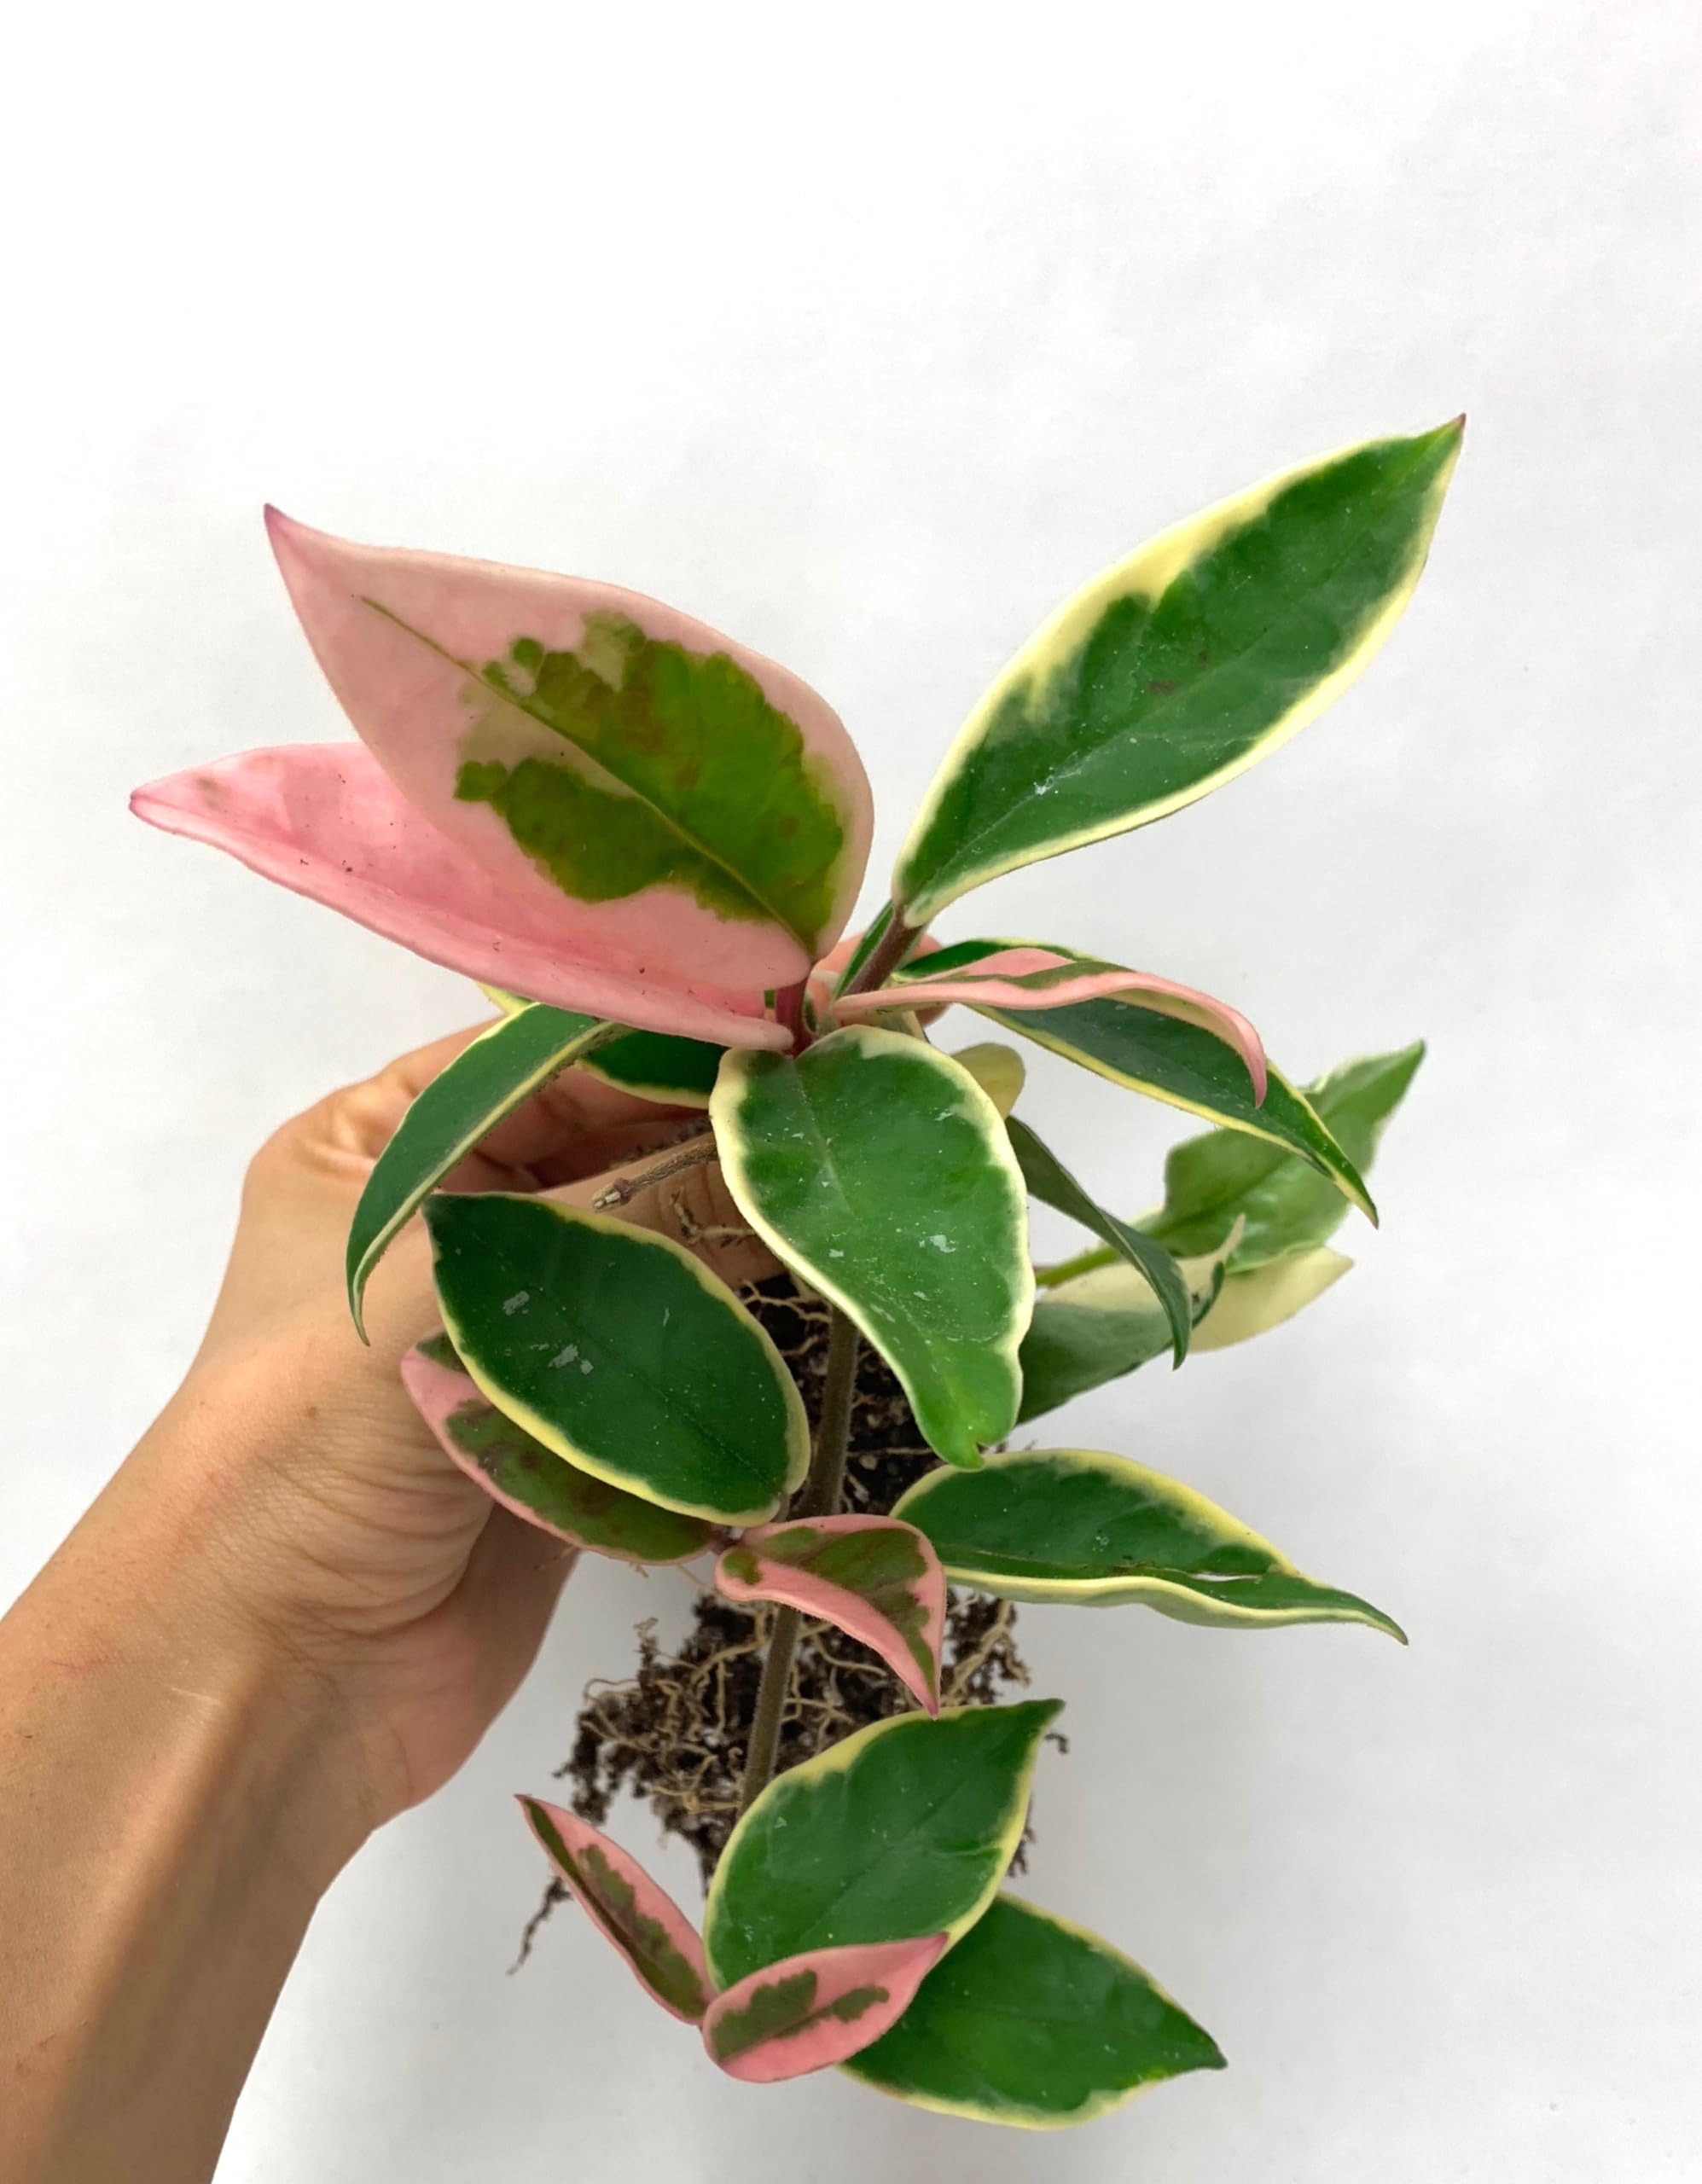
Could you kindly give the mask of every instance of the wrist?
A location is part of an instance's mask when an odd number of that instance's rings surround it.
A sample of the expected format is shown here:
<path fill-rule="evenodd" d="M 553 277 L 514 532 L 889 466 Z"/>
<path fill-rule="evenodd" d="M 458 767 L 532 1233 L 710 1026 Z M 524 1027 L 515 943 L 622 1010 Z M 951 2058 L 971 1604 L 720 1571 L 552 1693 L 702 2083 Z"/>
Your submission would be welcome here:
<path fill-rule="evenodd" d="M 264 1804 L 283 1873 L 316 1899 L 383 1817 L 339 1682 L 318 1665 L 253 1585 L 251 1547 L 218 1493 L 195 1492 L 173 1459 L 174 1422 L 169 1412 L 113 1479 L 7 1620 L 7 1695 L 26 1678 L 35 1708 L 49 1712 L 69 1702 L 148 1740 L 181 1798 L 218 1804 L 234 1792 Z"/>

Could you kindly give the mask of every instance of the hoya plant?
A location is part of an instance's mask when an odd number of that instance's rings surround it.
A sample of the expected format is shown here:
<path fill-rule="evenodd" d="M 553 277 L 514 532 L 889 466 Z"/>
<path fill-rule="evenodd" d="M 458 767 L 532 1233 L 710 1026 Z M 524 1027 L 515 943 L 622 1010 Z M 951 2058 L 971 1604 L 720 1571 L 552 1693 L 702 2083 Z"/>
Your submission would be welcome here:
<path fill-rule="evenodd" d="M 1041 1444 L 1029 1430 L 1078 1394 L 1168 1353 L 1176 1363 L 1276 1326 L 1346 1270 L 1329 1239 L 1351 1207 L 1375 1220 L 1364 1171 L 1423 1052 L 1417 1044 L 1292 1083 L 1240 1010 L 1166 975 L 1104 960 L 1056 936 L 936 938 L 935 921 L 1000 875 L 1162 819 L 1246 770 L 1310 721 L 1369 662 L 1413 594 L 1461 443 L 1461 421 L 1307 462 L 1161 534 L 1072 596 L 1018 653 L 967 717 L 903 845 L 886 902 L 853 945 L 840 940 L 864 879 L 872 799 L 857 752 L 835 712 L 794 675 L 667 606 L 595 583 L 425 553 L 361 548 L 270 514 L 271 542 L 309 642 L 360 739 L 245 752 L 140 790 L 136 810 L 484 985 L 502 1012 L 418 1097 L 369 1176 L 347 1244 L 352 1320 L 391 1239 L 417 1213 L 429 1228 L 442 1321 L 403 1361 L 405 1387 L 447 1455 L 497 1502 L 570 1550 L 698 1570 L 695 1629 L 671 1657 L 646 1627 L 636 1679 L 587 1703 L 566 1803 L 520 1801 L 555 1879 L 721 2071 L 764 2082 L 833 2066 L 923 2108 L 1026 2127 L 1082 2123 L 1161 2079 L 1223 2063 L 1214 2040 L 1122 1949 L 1005 1890 L 1056 1701 L 1020 1698 L 1011 1605 L 1144 1608 L 1213 1630 L 1332 1622 L 1403 1636 L 1378 1606 L 1326 1582 L 1187 1484 L 1112 1451 Z M 587 1209 L 550 1195 L 440 1188 L 473 1147 L 556 1073 L 573 1067 L 654 1103 L 658 1150 Z M 1125 1218 L 1094 1195 L 1092 1147 L 1049 1147 L 1015 1111 L 1024 1071 L 1008 1043 L 940 1043 L 956 1008 L 1206 1124 L 1170 1154 L 1157 1208 Z M 699 1851 L 708 1895 L 695 1922 L 603 1827 L 624 1784 Z M 736 1218 L 663 1234 L 621 1219 L 631 1195 L 713 1161 Z M 1076 1258 L 1036 1269 L 1027 1241 L 1030 1200 L 1057 1209 L 1092 1238 Z M 730 1237 L 770 1270 L 736 1289 L 716 1269 Z"/>

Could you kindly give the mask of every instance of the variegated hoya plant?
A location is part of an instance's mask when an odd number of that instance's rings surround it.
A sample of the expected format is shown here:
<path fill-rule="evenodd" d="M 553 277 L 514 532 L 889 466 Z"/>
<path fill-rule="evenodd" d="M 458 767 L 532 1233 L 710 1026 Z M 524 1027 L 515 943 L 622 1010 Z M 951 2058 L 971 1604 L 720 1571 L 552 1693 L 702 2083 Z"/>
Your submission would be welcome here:
<path fill-rule="evenodd" d="M 645 1565 L 703 1559 L 728 1601 L 764 1604 L 772 1634 L 747 1734 L 743 1799 L 697 1928 L 626 1850 L 571 1810 L 526 1798 L 524 1814 L 555 1872 L 665 2011 L 697 2029 L 713 2065 L 758 2083 L 839 2065 L 868 2085 L 930 2109 L 1026 2127 L 1083 2122 L 1159 2079 L 1223 2063 L 1212 2038 L 1118 1948 L 1003 1890 L 1054 1703 L 942 1705 L 947 1584 L 1021 1602 L 1145 1606 L 1216 1629 L 1340 1621 L 1403 1635 L 1377 1607 L 1305 1575 L 1278 1548 L 1193 1490 L 1121 1455 L 1007 1444 L 1018 1428 L 1146 1361 L 1236 1343 L 1292 1315 L 1347 1268 L 1327 1240 L 1351 1205 L 1375 1219 L 1362 1175 L 1422 1048 L 1353 1061 L 1298 1088 L 1270 1063 L 1243 1014 L 1185 985 L 1048 941 L 930 937 L 937 917 L 999 875 L 1164 817 L 1232 778 L 1294 734 L 1362 670 L 1416 585 L 1461 438 L 1459 421 L 1305 463 L 1157 537 L 1069 600 L 1014 657 L 960 731 L 896 863 L 889 900 L 856 944 L 836 946 L 863 880 L 872 801 L 857 753 L 831 708 L 793 674 L 666 606 L 596 584 L 421 552 L 371 550 L 270 516 L 273 548 L 311 645 L 361 740 L 245 752 L 138 791 L 134 809 L 496 990 L 503 1014 L 420 1095 L 369 1177 L 347 1245 L 352 1316 L 386 1245 L 416 1211 L 429 1227 L 443 1324 L 404 1360 L 406 1388 L 446 1454 L 498 1502 L 570 1547 Z M 816 1432 L 782 1355 L 699 1250 L 551 1198 L 436 1188 L 506 1114 L 571 1066 L 684 1117 L 670 1161 L 717 1159 L 741 1220 L 831 1321 Z M 1171 1153 L 1157 1211 L 1119 1219 L 1015 1113 L 1022 1065 L 1002 1043 L 945 1052 L 930 1034 L 950 1004 L 1211 1124 Z M 892 1710 L 805 1763 L 774 1771 L 800 1628 L 845 1631 L 891 1668 Z M 938 1463 L 885 1515 L 843 1512 L 847 1424 L 863 1345 L 886 1361 Z M 1095 1239 L 1077 1258 L 1035 1269 L 1026 1244 L 1031 1198 L 1066 1214 Z"/>

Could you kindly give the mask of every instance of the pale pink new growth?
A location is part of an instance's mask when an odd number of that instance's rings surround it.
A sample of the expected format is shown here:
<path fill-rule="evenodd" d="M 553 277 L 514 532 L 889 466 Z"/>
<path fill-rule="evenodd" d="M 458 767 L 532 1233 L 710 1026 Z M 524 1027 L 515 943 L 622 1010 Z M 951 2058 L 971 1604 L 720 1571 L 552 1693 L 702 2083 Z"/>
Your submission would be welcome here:
<path fill-rule="evenodd" d="M 564 942 L 561 924 L 508 892 L 404 800 L 370 752 L 357 743 L 290 746 L 241 754 L 153 782 L 133 793 L 130 808 L 151 825 L 224 850 L 252 869 L 449 968 L 530 998 L 643 1028 L 734 1046 L 787 1047 L 789 1035 L 760 1014 L 760 996 L 723 992 L 654 975 L 628 951 L 576 955 Z"/>
<path fill-rule="evenodd" d="M 706 2048 L 723 2072 L 748 2082 L 772 2083 L 839 2064 L 874 2042 L 892 2026 L 909 2007 L 922 1979 L 946 1950 L 948 1936 L 939 1933 L 918 1939 L 822 1949 L 800 1954 L 752 1973 L 712 2000 L 701 2024 Z M 812 1984 L 793 1989 L 798 2020 L 746 2047 L 740 2043 L 740 2029 L 734 2021 L 766 1989 L 806 1978 Z"/>
<path fill-rule="evenodd" d="M 355 727 L 409 803 L 489 874 L 534 924 L 550 926 L 560 947 L 590 960 L 642 963 L 676 984 L 698 981 L 758 992 L 802 980 L 811 966 L 796 938 L 775 921 L 722 917 L 678 886 L 654 885 L 602 903 L 571 898 L 518 847 L 497 811 L 456 794 L 462 761 L 563 760 L 565 746 L 555 730 L 475 678 L 488 664 L 502 664 L 516 688 L 526 677 L 509 660 L 513 643 L 523 638 L 555 653 L 575 650 L 584 639 L 588 616 L 619 616 L 651 638 L 702 656 L 728 656 L 799 729 L 811 778 L 831 794 L 845 830 L 839 887 L 822 945 L 838 936 L 860 886 L 872 825 L 872 794 L 856 750 L 834 710 L 793 673 L 661 602 L 608 585 L 476 560 L 350 543 L 267 510 L 268 526 L 280 568 L 318 661 Z"/>
<path fill-rule="evenodd" d="M 1072 974 L 1044 979 L 1042 974 L 1068 972 L 1075 959 L 1049 949 L 1022 945 L 1008 948 L 932 977 L 909 979 L 871 992 L 843 997 L 834 1006 L 839 1019 L 851 1022 L 896 1007 L 917 1008 L 929 1002 L 956 1002 L 1008 1011 L 1039 1011 L 1097 999 L 1124 999 L 1205 1029 L 1232 1047 L 1243 1059 L 1252 1081 L 1256 1101 L 1263 1101 L 1269 1077 L 1262 1042 L 1252 1023 L 1238 1010 L 1196 989 L 1159 976 L 1101 964 L 1083 964 Z"/>
<path fill-rule="evenodd" d="M 884 1659 L 931 1715 L 938 1715 L 946 1586 L 944 1574 L 932 1546 L 916 1528 L 888 1517 L 846 1515 L 770 1524 L 748 1529 L 717 1563 L 714 1575 L 718 1590 L 738 1605 L 762 1600 L 790 1606 L 836 1625 Z M 922 1569 L 903 1589 L 921 1618 L 908 1633 L 872 1597 L 764 1551 L 770 1541 L 804 1532 L 825 1542 L 862 1534 L 902 1536 L 915 1550 Z M 738 1564 L 746 1554 L 757 1563 L 755 1577 L 740 1576 Z"/>

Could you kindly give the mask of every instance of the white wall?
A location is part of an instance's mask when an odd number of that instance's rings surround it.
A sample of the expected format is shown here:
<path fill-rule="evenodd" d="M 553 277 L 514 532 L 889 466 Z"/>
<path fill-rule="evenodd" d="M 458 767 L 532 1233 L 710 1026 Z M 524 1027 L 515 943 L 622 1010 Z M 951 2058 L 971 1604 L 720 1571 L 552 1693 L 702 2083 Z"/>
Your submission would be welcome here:
<path fill-rule="evenodd" d="M 1425 1032 L 1433 1051 L 1379 1171 L 1385 1224 L 1341 1290 L 1268 1343 L 1102 1391 L 1070 1429 L 1182 1473 L 1410 1625 L 1409 1654 L 1351 1629 L 1234 1637 L 1122 1618 L 1026 1617 L 1042 1688 L 1068 1697 L 1072 1756 L 1044 1763 L 1031 1892 L 1137 1952 L 1219 2035 L 1233 2062 L 1063 2140 L 989 2133 L 906 2111 L 834 2079 L 758 2095 L 717 2082 L 566 1917 L 520 1979 L 502 1973 L 540 1877 L 505 1793 L 546 1783 L 584 1677 L 622 1666 L 630 1621 L 675 1591 L 606 1571 L 578 1581 L 545 1661 L 461 1782 L 375 1845 L 328 1902 L 267 2044 L 220 2173 L 228 2184 L 886 2178 L 1279 2184 L 1616 2183 L 1699 2175 L 1698 1453 L 1693 1420 L 1699 607 L 1697 13 L 1685 0 L 1432 0 L 1429 6 L 694 8 L 162 5 L 36 9 L 9 34 L 1 604 L 3 628 L 7 1410 L 0 1594 L 20 1586 L 166 1394 L 200 1324 L 247 1149 L 293 1106 L 471 1012 L 463 985 L 124 814 L 131 784 L 228 748 L 338 731 L 258 529 L 264 497 L 335 530 L 592 572 L 662 595 L 791 662 L 834 699 L 865 746 L 882 804 L 876 879 L 948 734 L 991 670 L 1060 595 L 1149 530 L 1280 465 L 1350 439 L 1472 412 L 1465 458 L 1417 607 L 1370 678 L 1275 763 L 1162 828 L 1005 883 L 952 922 L 1064 936 L 1243 999 L 1292 1072 Z M 1087 1133 L 1080 1164 L 1115 1203 L 1147 1202 L 1167 1118 L 1059 1066 L 1037 1071 L 1036 1112 Z"/>

